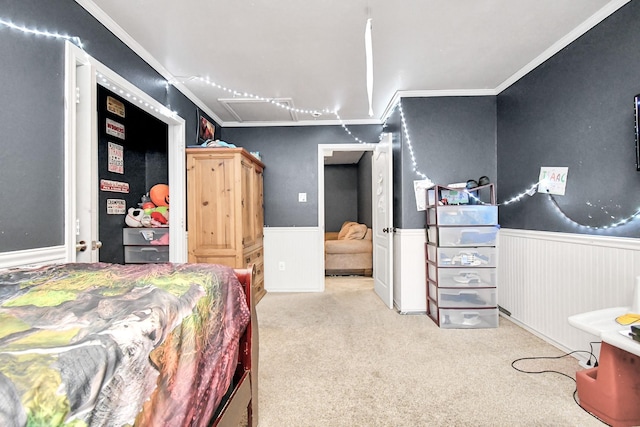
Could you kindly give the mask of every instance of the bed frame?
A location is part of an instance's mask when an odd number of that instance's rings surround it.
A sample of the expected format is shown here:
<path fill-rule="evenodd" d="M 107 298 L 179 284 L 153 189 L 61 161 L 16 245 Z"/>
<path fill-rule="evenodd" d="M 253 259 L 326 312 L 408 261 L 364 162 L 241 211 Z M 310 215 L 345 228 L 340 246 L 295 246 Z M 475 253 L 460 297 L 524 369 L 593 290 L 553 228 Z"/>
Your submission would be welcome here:
<path fill-rule="evenodd" d="M 227 427 L 227 426 L 238 427 L 243 420 L 247 420 L 247 425 L 251 427 L 257 427 L 258 421 L 258 327 L 252 283 L 255 278 L 255 266 L 251 264 L 245 269 L 235 269 L 235 274 L 245 290 L 246 299 L 251 312 L 250 322 L 240 340 L 238 364 L 234 378 L 234 387 L 229 397 L 218 416 L 213 422 L 212 426 Z"/>

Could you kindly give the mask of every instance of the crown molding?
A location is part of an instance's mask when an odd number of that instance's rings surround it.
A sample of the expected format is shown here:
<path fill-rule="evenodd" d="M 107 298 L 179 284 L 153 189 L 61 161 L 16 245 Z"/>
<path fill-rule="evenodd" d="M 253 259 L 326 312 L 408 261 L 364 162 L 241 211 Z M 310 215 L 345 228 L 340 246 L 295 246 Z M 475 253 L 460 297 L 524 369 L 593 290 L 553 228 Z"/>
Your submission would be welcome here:
<path fill-rule="evenodd" d="M 386 121 L 393 112 L 398 102 L 400 102 L 402 98 L 416 98 L 439 97 L 452 97 L 475 96 L 494 96 L 498 93 L 493 89 L 447 89 L 443 90 L 414 90 L 396 91 L 384 111 L 381 117 L 382 122 Z"/>
<path fill-rule="evenodd" d="M 253 127 L 284 127 L 307 126 L 339 126 L 346 125 L 344 126 L 367 125 L 382 125 L 382 121 L 374 118 L 375 119 L 351 120 L 339 120 L 335 119 L 329 120 L 303 120 L 294 122 L 290 121 L 282 122 L 224 122 L 221 126 L 228 128 Z"/>

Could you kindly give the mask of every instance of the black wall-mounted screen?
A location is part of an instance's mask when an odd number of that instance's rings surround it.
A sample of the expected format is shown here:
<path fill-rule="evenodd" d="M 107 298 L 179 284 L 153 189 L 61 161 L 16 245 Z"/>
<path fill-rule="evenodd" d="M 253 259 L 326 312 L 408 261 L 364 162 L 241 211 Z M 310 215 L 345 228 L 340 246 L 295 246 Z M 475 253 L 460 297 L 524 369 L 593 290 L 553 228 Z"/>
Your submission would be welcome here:
<path fill-rule="evenodd" d="M 636 170 L 640 172 L 640 93 L 634 97 L 635 124 L 635 140 L 636 162 Z"/>

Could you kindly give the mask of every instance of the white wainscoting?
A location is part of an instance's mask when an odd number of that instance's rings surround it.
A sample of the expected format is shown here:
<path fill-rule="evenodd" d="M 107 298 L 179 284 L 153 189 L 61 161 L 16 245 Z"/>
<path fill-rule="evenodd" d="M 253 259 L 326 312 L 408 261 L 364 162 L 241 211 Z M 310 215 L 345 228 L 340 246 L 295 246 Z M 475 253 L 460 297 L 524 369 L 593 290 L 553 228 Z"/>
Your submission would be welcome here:
<path fill-rule="evenodd" d="M 506 229 L 501 229 L 499 234 L 498 295 L 499 305 L 510 312 L 512 319 L 534 333 L 564 350 L 589 350 L 589 341 L 601 341 L 596 337 L 570 326 L 567 319 L 571 315 L 605 308 L 631 305 L 635 279 L 640 273 L 640 239 L 608 237 L 589 235 Z"/>
<path fill-rule="evenodd" d="M 64 246 L 57 246 L 53 247 L 40 248 L 18 251 L 0 253 L 0 268 L 34 267 L 41 266 L 47 264 L 52 264 L 68 262 L 66 250 Z"/>
<path fill-rule="evenodd" d="M 426 313 L 426 268 L 425 251 L 426 233 L 425 229 L 396 229 L 394 236 L 394 304 L 397 310 L 402 314 L 417 313 Z"/>
<path fill-rule="evenodd" d="M 323 236 L 320 232 L 318 227 L 264 227 L 264 255 L 265 289 L 269 292 L 320 292 L 324 290 L 323 248 Z"/>

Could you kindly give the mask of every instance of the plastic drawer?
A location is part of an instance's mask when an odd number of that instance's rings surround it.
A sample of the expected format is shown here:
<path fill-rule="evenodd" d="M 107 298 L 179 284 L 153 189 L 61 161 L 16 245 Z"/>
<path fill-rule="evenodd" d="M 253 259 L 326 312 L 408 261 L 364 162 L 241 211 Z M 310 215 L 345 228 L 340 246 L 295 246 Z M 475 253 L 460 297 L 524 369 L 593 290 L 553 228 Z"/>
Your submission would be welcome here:
<path fill-rule="evenodd" d="M 429 296 L 436 299 L 440 308 L 487 308 L 496 307 L 497 303 L 496 296 L 496 288 L 478 288 L 474 289 L 464 288 L 440 288 L 429 282 Z"/>
<path fill-rule="evenodd" d="M 429 226 L 428 233 L 429 242 L 432 242 L 439 246 L 463 246 L 467 247 L 484 246 L 495 246 L 498 233 L 498 226 L 470 227 L 441 227 Z"/>
<path fill-rule="evenodd" d="M 169 228 L 123 228 L 123 245 L 152 245 L 151 241 L 156 241 L 160 239 L 164 236 L 169 233 Z"/>
<path fill-rule="evenodd" d="M 433 318 L 439 315 L 439 326 L 444 329 L 469 329 L 494 328 L 498 328 L 499 317 L 497 308 L 471 309 L 456 309 L 438 308 L 434 302 L 429 300 L 430 308 L 430 313 Z"/>
<path fill-rule="evenodd" d="M 498 206 L 494 205 L 448 205 L 446 206 L 439 206 L 436 208 L 428 208 L 427 217 L 428 224 L 447 225 L 498 225 Z"/>
<path fill-rule="evenodd" d="M 125 263 L 156 263 L 169 262 L 169 246 L 156 246 L 124 246 L 125 251 L 124 255 Z"/>
<path fill-rule="evenodd" d="M 428 259 L 435 263 L 439 267 L 447 266 L 454 267 L 496 267 L 497 259 L 496 247 L 437 247 L 428 243 L 427 248 Z"/>
<path fill-rule="evenodd" d="M 497 284 L 497 278 L 496 269 L 492 268 L 439 268 L 432 264 L 428 264 L 428 275 L 429 279 L 437 282 L 440 287 L 495 287 Z"/>

